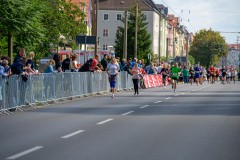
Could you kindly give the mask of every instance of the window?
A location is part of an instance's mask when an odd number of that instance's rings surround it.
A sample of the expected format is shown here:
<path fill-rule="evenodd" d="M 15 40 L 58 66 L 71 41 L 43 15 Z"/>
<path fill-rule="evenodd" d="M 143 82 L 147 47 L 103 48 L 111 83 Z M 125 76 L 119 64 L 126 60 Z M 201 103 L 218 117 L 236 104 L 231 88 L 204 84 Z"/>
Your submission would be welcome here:
<path fill-rule="evenodd" d="M 107 49 L 108 45 L 103 45 L 103 50 L 108 50 L 108 47 Z"/>
<path fill-rule="evenodd" d="M 108 20 L 108 14 L 104 14 L 104 20 Z"/>
<path fill-rule="evenodd" d="M 103 36 L 108 36 L 108 29 L 103 29 Z"/>
<path fill-rule="evenodd" d="M 145 15 L 142 17 L 146 18 L 147 21 L 147 16 L 148 18 L 147 14 L 143 14 Z"/>
<path fill-rule="evenodd" d="M 117 14 L 117 21 L 121 21 L 122 17 L 122 15 L 121 14 Z"/>

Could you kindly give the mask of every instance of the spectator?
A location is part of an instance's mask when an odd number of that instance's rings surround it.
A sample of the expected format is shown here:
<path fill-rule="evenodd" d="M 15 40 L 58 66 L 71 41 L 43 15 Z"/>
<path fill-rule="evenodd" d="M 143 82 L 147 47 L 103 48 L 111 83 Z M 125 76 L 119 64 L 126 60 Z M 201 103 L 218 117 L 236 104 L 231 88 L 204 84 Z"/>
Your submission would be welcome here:
<path fill-rule="evenodd" d="M 125 58 L 122 59 L 121 68 L 122 72 L 123 71 L 123 67 L 127 65 L 127 62 Z"/>
<path fill-rule="evenodd" d="M 65 72 L 70 72 L 70 65 L 71 63 L 70 54 L 68 54 L 67 53 L 66 58 L 62 63 L 62 71 Z"/>
<path fill-rule="evenodd" d="M 129 58 L 128 61 L 128 63 L 132 63 L 132 58 Z"/>
<path fill-rule="evenodd" d="M 55 63 L 55 70 L 58 72 L 62 72 L 61 66 L 60 55 L 56 53 L 53 58 L 53 59 Z"/>
<path fill-rule="evenodd" d="M 136 64 L 138 60 L 136 59 L 138 58 L 134 58 L 134 59 L 131 64 L 131 68 L 132 68 L 135 66 L 135 62 Z"/>
<path fill-rule="evenodd" d="M 130 66 L 131 68 L 131 63 L 127 63 L 127 65 L 123 67 L 123 70 L 129 72 L 127 73 L 131 75 Z"/>
<path fill-rule="evenodd" d="M 0 66 L 0 76 L 2 76 L 6 77 L 10 75 L 10 71 L 9 73 L 6 73 L 5 69 L 8 65 L 8 61 L 5 59 L 1 61 Z"/>
<path fill-rule="evenodd" d="M 152 61 L 149 66 L 146 67 L 147 73 L 149 74 L 153 74 L 154 72 L 154 65 Z"/>
<path fill-rule="evenodd" d="M 142 59 L 141 62 L 142 67 L 145 71 L 146 67 L 144 63 L 144 59 Z"/>
<path fill-rule="evenodd" d="M 28 67 L 24 67 L 23 63 L 24 64 L 26 64 L 27 58 L 26 57 L 22 57 L 21 60 L 22 61 L 16 60 L 17 61 L 10 66 L 12 74 L 23 75 L 28 76 L 28 73 L 27 72 L 23 72 L 23 70 L 28 69 Z"/>
<path fill-rule="evenodd" d="M 97 65 L 100 69 L 102 72 L 103 70 L 104 69 L 102 65 L 98 63 L 98 65 Z"/>
<path fill-rule="evenodd" d="M 0 59 L 1 60 L 7 60 L 8 64 L 10 62 L 10 58 L 7 56 L 2 55 Z M 5 69 L 5 72 L 8 73 L 10 69 L 11 68 L 7 65 Z"/>
<path fill-rule="evenodd" d="M 45 66 L 44 74 L 45 73 L 54 73 L 58 72 L 53 70 L 53 66 L 55 63 L 55 62 L 52 58 Z"/>
<path fill-rule="evenodd" d="M 106 70 L 108 64 L 107 59 L 107 54 L 104 54 L 104 58 L 101 60 L 101 64 L 103 67 L 103 71 L 107 71 Z"/>
<path fill-rule="evenodd" d="M 111 55 L 109 55 L 108 54 L 107 59 L 108 64 L 111 63 Z"/>
<path fill-rule="evenodd" d="M 33 60 L 31 59 L 33 59 L 35 55 L 34 52 L 30 52 L 29 54 L 29 58 L 26 63 L 26 65 L 28 68 L 29 73 L 32 74 L 30 73 L 34 74 L 38 74 L 37 73 L 34 68 Z"/>
<path fill-rule="evenodd" d="M 157 68 L 157 73 L 160 74 L 163 67 L 162 67 L 160 63 L 159 62 L 159 66 Z"/>
<path fill-rule="evenodd" d="M 15 63 L 21 61 L 21 58 L 26 56 L 25 51 L 24 47 L 23 49 L 22 47 L 19 51 L 18 55 L 14 58 L 14 62 L 12 63 Z M 24 64 L 25 64 L 25 63 L 24 62 Z"/>
<path fill-rule="evenodd" d="M 79 56 L 75 54 L 75 55 L 72 56 L 72 61 L 71 72 L 77 72 L 79 70 L 80 66 L 77 66 L 77 62 L 76 61 L 78 57 Z"/>
<path fill-rule="evenodd" d="M 102 70 L 97 66 L 95 66 L 94 71 L 94 73 L 102 73 Z"/>
<path fill-rule="evenodd" d="M 92 64 L 90 65 L 92 65 L 90 69 L 92 69 L 92 71 L 95 67 L 96 65 L 97 67 L 99 57 L 98 53 L 93 60 Z"/>
<path fill-rule="evenodd" d="M 79 69 L 79 72 L 85 72 L 90 71 L 90 69 L 92 65 L 93 59 L 91 58 L 85 62 L 83 66 Z"/>

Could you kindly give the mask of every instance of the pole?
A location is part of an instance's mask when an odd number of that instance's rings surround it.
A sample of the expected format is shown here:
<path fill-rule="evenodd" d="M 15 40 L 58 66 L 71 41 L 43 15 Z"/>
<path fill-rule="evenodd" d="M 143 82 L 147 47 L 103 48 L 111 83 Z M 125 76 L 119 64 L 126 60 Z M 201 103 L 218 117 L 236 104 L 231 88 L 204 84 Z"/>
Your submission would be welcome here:
<path fill-rule="evenodd" d="M 95 27 L 96 31 L 95 30 L 96 34 L 96 38 L 95 51 L 95 55 L 97 55 L 98 51 L 98 42 L 99 44 L 98 39 L 98 14 L 99 4 L 99 0 L 96 0 L 96 29 Z"/>
<path fill-rule="evenodd" d="M 166 49 L 166 61 L 168 61 L 168 55 L 169 53 L 168 48 L 168 44 L 169 38 L 167 38 Z"/>
<path fill-rule="evenodd" d="M 10 64 L 14 63 L 13 62 L 13 53 L 12 55 L 13 50 L 12 39 L 13 35 L 9 33 L 8 34 L 8 55 L 10 58 Z"/>
<path fill-rule="evenodd" d="M 187 38 L 186 51 L 186 63 L 187 61 L 186 65 L 188 69 L 189 67 L 188 61 L 188 57 L 189 45 L 189 33 L 187 31 Z"/>
<path fill-rule="evenodd" d="M 127 60 L 127 27 L 128 23 L 127 25 L 128 21 L 128 13 L 129 12 L 125 11 L 125 22 L 124 37 L 124 47 L 123 54 L 123 58 L 126 58 Z"/>
<path fill-rule="evenodd" d="M 158 54 L 159 63 L 160 65 L 161 57 L 161 17 L 162 19 L 161 14 L 160 12 L 159 23 L 159 56 Z"/>
<path fill-rule="evenodd" d="M 80 64 L 80 45 L 79 43 L 78 50 L 78 54 L 79 52 L 78 57 L 78 64 Z"/>
<path fill-rule="evenodd" d="M 134 58 L 137 58 L 137 35 L 138 21 L 138 4 L 136 4 L 136 12 L 135 17 L 136 15 L 135 19 L 136 17 L 135 22 L 135 39 L 134 52 Z"/>
<path fill-rule="evenodd" d="M 173 28 L 173 58 L 175 62 L 175 28 Z"/>
<path fill-rule="evenodd" d="M 86 61 L 86 48 L 87 36 L 85 34 L 85 39 L 84 52 L 84 64 Z"/>

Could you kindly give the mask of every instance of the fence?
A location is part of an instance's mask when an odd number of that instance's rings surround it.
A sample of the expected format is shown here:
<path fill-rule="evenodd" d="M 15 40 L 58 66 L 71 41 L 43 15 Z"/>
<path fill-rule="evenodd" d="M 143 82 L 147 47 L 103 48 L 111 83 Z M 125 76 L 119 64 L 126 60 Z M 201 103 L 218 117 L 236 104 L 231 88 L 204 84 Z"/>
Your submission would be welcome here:
<path fill-rule="evenodd" d="M 107 92 L 111 89 L 108 81 L 108 77 L 106 72 L 100 73 L 84 72 L 72 72 L 68 73 L 57 73 L 33 75 L 29 75 L 27 82 L 24 82 L 21 77 L 15 75 L 8 78 L 0 77 L 0 111 L 7 114 L 12 114 L 11 110 L 16 108 L 24 112 L 23 106 L 29 105 L 37 109 L 37 104 L 41 103 L 42 104 L 48 106 L 49 102 L 53 101 L 58 104 L 60 104 L 59 100 L 68 101 L 69 98 L 76 98 L 98 93 Z M 116 84 L 116 90 L 130 89 L 133 88 L 132 79 L 131 75 L 127 74 L 127 72 L 120 72 L 118 76 L 118 80 Z"/>

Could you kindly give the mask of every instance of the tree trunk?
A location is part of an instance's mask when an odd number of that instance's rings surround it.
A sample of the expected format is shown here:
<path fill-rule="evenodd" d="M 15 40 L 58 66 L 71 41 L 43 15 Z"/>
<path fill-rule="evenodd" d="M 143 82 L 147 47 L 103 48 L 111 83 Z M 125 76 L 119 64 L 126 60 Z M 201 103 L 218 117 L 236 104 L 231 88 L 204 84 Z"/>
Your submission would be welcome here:
<path fill-rule="evenodd" d="M 10 57 L 10 61 L 9 64 L 10 66 L 13 62 L 13 55 L 12 54 L 13 50 L 13 46 L 12 42 L 13 34 L 8 33 L 8 56 Z"/>

